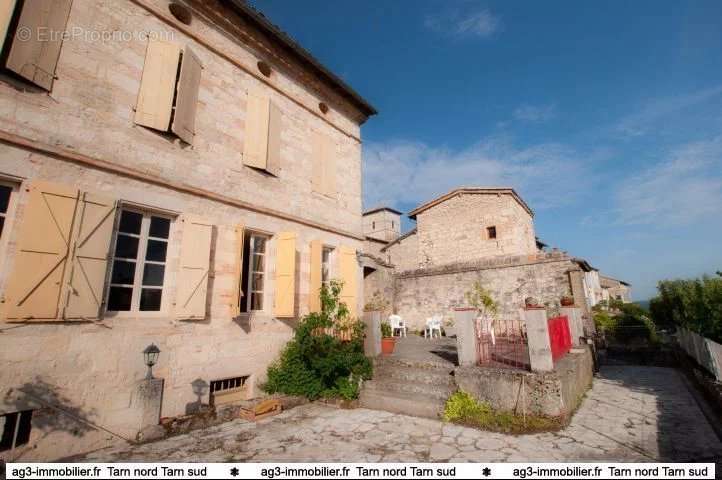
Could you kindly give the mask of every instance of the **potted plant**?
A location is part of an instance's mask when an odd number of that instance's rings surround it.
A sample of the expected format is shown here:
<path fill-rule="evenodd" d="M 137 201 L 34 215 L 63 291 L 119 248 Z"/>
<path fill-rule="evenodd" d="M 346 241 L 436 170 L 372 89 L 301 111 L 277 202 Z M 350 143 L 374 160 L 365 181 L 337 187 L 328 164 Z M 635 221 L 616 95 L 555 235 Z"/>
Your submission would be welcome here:
<path fill-rule="evenodd" d="M 391 325 L 386 321 L 384 321 L 380 324 L 382 336 L 381 344 L 382 354 L 389 355 L 393 353 L 395 346 L 396 338 L 392 336 L 392 332 Z"/>
<path fill-rule="evenodd" d="M 530 308 L 542 308 L 543 306 L 544 305 L 540 305 L 537 299 L 533 297 L 526 297 L 524 301 L 525 305 L 525 307 Z"/>
<path fill-rule="evenodd" d="M 574 306 L 574 298 L 568 295 L 565 295 L 560 298 L 560 302 L 561 306 L 565 306 L 566 307 L 570 306 Z"/>
<path fill-rule="evenodd" d="M 453 318 L 447 318 L 444 322 L 444 326 L 443 328 L 445 336 L 450 337 L 455 337 L 456 335 L 456 329 L 455 322 Z"/>

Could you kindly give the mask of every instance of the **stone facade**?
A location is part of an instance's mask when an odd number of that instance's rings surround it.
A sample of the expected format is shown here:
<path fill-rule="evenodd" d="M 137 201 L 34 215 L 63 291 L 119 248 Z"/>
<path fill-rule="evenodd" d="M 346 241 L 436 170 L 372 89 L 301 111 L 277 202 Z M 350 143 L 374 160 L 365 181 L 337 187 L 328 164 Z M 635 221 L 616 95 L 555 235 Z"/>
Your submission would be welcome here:
<path fill-rule="evenodd" d="M 381 252 L 389 263 L 393 264 L 398 271 L 414 270 L 420 267 L 418 260 L 418 250 L 419 246 L 417 229 L 414 229 L 383 248 Z"/>
<path fill-rule="evenodd" d="M 533 254 L 537 251 L 532 214 L 517 201 L 514 195 L 503 193 L 480 193 L 463 191 L 416 214 L 418 237 L 418 266 L 428 267 L 498 256 Z M 496 235 L 490 235 L 490 229 L 494 229 Z M 392 258 L 392 264 L 397 259 Z"/>
<path fill-rule="evenodd" d="M 113 1 L 74 0 L 69 15 L 67 30 L 94 32 L 116 31 L 164 33 L 174 43 L 191 47 L 202 63 L 193 146 L 187 145 L 170 135 L 135 125 L 133 119 L 148 41 L 146 35 L 135 35 L 127 41 L 93 41 L 72 37 L 63 43 L 51 92 L 41 92 L 4 73 L 0 77 L 0 177 L 16 187 L 3 233 L 0 293 L 7 290 L 17 253 L 18 231 L 25 220 L 29 185 L 40 179 L 94 193 L 171 216 L 162 311 L 150 313 L 106 312 L 96 321 L 19 323 L 0 320 L 0 414 L 35 408 L 30 442 L 11 452 L 0 453 L 2 459 L 49 460 L 97 447 L 112 438 L 135 439 L 144 413 L 134 407 L 139 384 L 146 372 L 141 351 L 152 342 L 162 350 L 153 374 L 165 380 L 161 416 L 180 416 L 209 402 L 208 383 L 217 379 L 248 376 L 249 395 L 257 395 L 267 367 L 289 339 L 297 319 L 309 310 L 311 242 L 320 239 L 324 245 L 362 250 L 360 125 L 368 114 L 344 92 L 280 46 L 254 23 L 240 20 L 218 2 L 190 2 L 195 17 L 189 27 L 171 17 L 166 0 Z M 199 216 L 213 225 L 205 319 L 182 321 L 175 316 L 183 230 L 178 219 L 187 215 Z M 277 177 L 244 165 L 242 155 L 246 131 L 246 91 L 262 91 L 281 112 L 280 169 Z M 262 310 L 235 316 L 233 300 L 239 273 L 235 266 L 238 250 L 236 226 L 268 236 Z M 294 316 L 279 319 L 273 313 L 279 231 L 296 234 Z M 312 191 L 312 132 L 323 132 L 334 146 L 336 194 L 329 197 Z M 363 306 L 363 277 L 359 267 L 354 296 L 358 313 Z M 268 79 L 258 72 L 257 62 L 264 59 L 273 69 Z M 326 114 L 318 111 L 320 101 L 331 107 Z M 207 387 L 200 394 L 195 387 L 199 382 Z"/>
<path fill-rule="evenodd" d="M 363 217 L 363 228 L 364 234 L 368 237 L 380 240 L 386 242 L 394 241 L 400 234 L 401 213 L 397 211 L 389 208 L 382 207 L 364 212 Z"/>
<path fill-rule="evenodd" d="M 625 282 L 613 278 L 600 275 L 600 282 L 602 290 L 602 298 L 605 300 L 620 300 L 625 303 L 628 303 L 632 301 L 631 294 L 631 286 Z"/>

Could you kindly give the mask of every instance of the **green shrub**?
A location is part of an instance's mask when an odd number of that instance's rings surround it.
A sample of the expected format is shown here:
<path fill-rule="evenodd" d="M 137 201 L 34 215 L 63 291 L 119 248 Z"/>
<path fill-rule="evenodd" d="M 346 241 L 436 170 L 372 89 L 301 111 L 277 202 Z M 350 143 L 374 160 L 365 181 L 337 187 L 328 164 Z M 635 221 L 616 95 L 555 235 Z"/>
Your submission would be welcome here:
<path fill-rule="evenodd" d="M 722 278 L 704 276 L 700 278 L 685 280 L 666 280 L 658 283 L 658 296 L 650 302 L 650 308 L 654 322 L 658 325 L 663 326 L 674 324 L 686 328 L 718 342 L 722 342 Z"/>
<path fill-rule="evenodd" d="M 382 321 L 380 325 L 382 336 L 384 338 L 392 337 L 393 333 L 392 334 L 392 329 L 389 323 L 385 321 Z"/>
<path fill-rule="evenodd" d="M 305 397 L 309 399 L 341 397 L 348 400 L 358 396 L 360 381 L 371 377 L 372 368 L 370 360 L 364 355 L 363 340 L 363 323 L 349 317 L 347 306 L 338 300 L 342 284 L 333 280 L 328 287 L 324 285 L 321 289 L 321 297 L 322 311 L 310 313 L 304 317 L 296 329 L 294 337 L 286 346 L 282 352 L 279 359 L 268 368 L 267 381 L 263 388 L 267 393 L 281 393 Z M 343 341 L 336 335 L 330 335 L 329 330 L 344 334 L 351 339 Z"/>
<path fill-rule="evenodd" d="M 498 432 L 513 433 L 523 433 L 556 430 L 562 426 L 561 419 L 534 415 L 521 416 L 510 412 L 495 411 L 488 402 L 480 402 L 466 392 L 458 391 L 451 395 L 446 404 L 443 416 L 444 421 L 451 422 Z"/>

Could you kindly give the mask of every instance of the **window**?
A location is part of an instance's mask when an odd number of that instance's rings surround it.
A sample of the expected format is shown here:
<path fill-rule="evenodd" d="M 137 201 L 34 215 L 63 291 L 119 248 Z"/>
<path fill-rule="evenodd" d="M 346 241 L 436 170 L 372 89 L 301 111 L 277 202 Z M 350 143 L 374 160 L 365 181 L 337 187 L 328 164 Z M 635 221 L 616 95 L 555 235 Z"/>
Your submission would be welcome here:
<path fill-rule="evenodd" d="M 7 70 L 47 91 L 51 90 L 64 35 L 58 33 L 65 31 L 67 19 L 71 8 L 71 0 L 37 1 L 6 1 L 0 2 L 0 44 L 4 66 Z"/>
<path fill-rule="evenodd" d="M 376 221 L 372 221 L 372 230 L 375 230 L 376 227 L 375 222 Z"/>
<path fill-rule="evenodd" d="M 331 255 L 334 249 L 330 247 L 324 247 L 322 250 L 321 276 L 322 285 L 329 286 L 331 272 L 330 274 Z"/>
<path fill-rule="evenodd" d="M 263 310 L 265 276 L 266 252 L 268 237 L 264 235 L 253 233 L 247 233 L 244 240 L 243 265 L 243 271 L 241 283 L 244 294 L 242 301 L 242 311 L 246 312 Z"/>
<path fill-rule="evenodd" d="M 29 441 L 31 429 L 32 410 L 24 410 L 26 411 L 14 412 L 0 416 L 0 427 L 2 430 L 2 436 L 0 440 L 0 452 L 14 449 L 19 446 L 27 444 Z"/>
<path fill-rule="evenodd" d="M 395 221 L 392 220 L 392 229 L 396 228 L 395 227 Z"/>
<path fill-rule="evenodd" d="M 11 184 L 0 181 L 0 239 L 2 239 L 7 221 L 7 217 L 10 207 L 11 197 L 13 196 L 14 188 Z"/>
<path fill-rule="evenodd" d="M 122 208 L 117 228 L 112 270 L 107 303 L 107 311 L 161 311 L 171 219 L 157 214 Z"/>
<path fill-rule="evenodd" d="M 236 377 L 210 381 L 210 404 L 214 406 L 218 406 L 247 399 L 248 393 L 247 382 L 250 376 Z"/>
<path fill-rule="evenodd" d="M 489 226 L 491 227 L 487 227 L 487 238 L 490 239 L 496 239 L 497 237 L 497 231 L 495 226 Z"/>

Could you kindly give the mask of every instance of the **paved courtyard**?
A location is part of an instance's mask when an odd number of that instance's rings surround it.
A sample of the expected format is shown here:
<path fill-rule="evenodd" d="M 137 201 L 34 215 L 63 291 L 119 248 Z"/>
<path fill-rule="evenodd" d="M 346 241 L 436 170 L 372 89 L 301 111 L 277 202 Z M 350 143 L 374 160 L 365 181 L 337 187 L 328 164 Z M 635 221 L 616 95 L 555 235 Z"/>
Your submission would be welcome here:
<path fill-rule="evenodd" d="M 139 446 L 123 446 L 89 453 L 83 460 L 104 462 L 125 461 L 213 462 L 238 461 L 419 462 L 434 461 L 473 462 L 596 460 L 643 461 L 718 461 L 722 456 L 722 445 L 703 415 L 676 370 L 665 367 L 605 367 L 569 426 L 561 432 L 518 436 L 492 433 L 428 420 L 364 409 L 340 410 L 317 404 L 305 405 L 256 423 L 238 420 L 215 427 Z"/>

